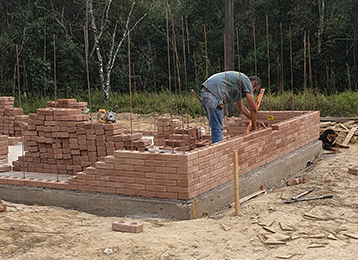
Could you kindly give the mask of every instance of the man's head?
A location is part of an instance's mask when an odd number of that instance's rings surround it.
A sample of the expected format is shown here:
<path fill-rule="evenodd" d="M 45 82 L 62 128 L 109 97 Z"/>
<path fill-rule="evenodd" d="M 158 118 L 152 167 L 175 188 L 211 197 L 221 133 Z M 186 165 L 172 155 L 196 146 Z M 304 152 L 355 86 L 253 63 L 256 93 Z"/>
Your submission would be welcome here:
<path fill-rule="evenodd" d="M 257 76 L 250 76 L 249 79 L 250 79 L 253 90 L 254 91 L 258 90 L 259 89 L 261 85 L 261 81 L 259 77 Z"/>

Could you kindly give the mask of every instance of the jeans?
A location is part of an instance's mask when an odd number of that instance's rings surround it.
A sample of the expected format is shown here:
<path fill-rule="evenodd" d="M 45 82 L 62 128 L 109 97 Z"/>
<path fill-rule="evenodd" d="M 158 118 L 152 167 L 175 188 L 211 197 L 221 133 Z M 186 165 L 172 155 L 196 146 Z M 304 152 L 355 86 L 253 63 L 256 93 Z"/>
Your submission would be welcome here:
<path fill-rule="evenodd" d="M 212 143 L 215 143 L 223 140 L 222 133 L 223 135 L 223 109 L 218 109 L 218 104 L 222 103 L 222 102 L 209 92 L 208 92 L 206 88 L 202 88 L 201 93 L 201 106 L 205 112 L 206 116 L 209 120 L 209 124 L 211 129 L 211 135 Z"/>

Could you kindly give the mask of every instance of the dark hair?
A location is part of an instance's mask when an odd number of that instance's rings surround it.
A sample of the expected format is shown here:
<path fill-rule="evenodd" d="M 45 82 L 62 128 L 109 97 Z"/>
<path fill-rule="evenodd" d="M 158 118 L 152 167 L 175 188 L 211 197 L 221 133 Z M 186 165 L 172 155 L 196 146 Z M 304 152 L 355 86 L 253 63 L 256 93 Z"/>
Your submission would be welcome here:
<path fill-rule="evenodd" d="M 261 85 L 261 79 L 257 76 L 249 76 L 250 81 L 255 81 L 256 83 L 256 85 Z"/>

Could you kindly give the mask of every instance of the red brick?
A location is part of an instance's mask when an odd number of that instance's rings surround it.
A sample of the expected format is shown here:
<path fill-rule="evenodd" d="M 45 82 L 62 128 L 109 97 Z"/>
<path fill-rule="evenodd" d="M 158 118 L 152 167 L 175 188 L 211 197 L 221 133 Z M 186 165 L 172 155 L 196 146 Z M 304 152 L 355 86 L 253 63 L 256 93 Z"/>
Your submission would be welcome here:
<path fill-rule="evenodd" d="M 175 180 L 160 179 L 156 179 L 155 182 L 156 185 L 160 185 L 173 186 L 177 186 L 177 181 Z"/>
<path fill-rule="evenodd" d="M 119 221 L 112 223 L 112 230 L 117 231 L 133 233 L 139 233 L 143 231 L 143 224 L 141 224 L 133 222 L 132 222 Z"/>
<path fill-rule="evenodd" d="M 148 166 L 158 166 L 158 167 L 162 166 L 166 166 L 166 161 L 154 160 L 145 160 L 145 163 L 144 164 Z"/>
<path fill-rule="evenodd" d="M 25 182 L 25 179 L 17 177 L 11 177 L 7 180 L 7 184 L 12 185 L 19 185 L 23 186 Z"/>
<path fill-rule="evenodd" d="M 146 185 L 142 184 L 134 183 L 126 183 L 126 188 L 129 189 L 141 190 L 145 190 L 146 189 Z"/>
<path fill-rule="evenodd" d="M 133 177 L 117 176 L 116 177 L 116 181 L 119 182 L 127 183 L 131 183 L 135 182 L 135 178 Z"/>
<path fill-rule="evenodd" d="M 135 165 L 131 165 L 119 164 L 114 164 L 114 169 L 119 170 L 123 170 L 134 171 L 135 169 Z"/>
<path fill-rule="evenodd" d="M 133 159 L 129 158 L 131 159 L 125 159 L 124 162 L 125 164 L 138 165 L 144 165 L 145 161 L 142 159 Z"/>
<path fill-rule="evenodd" d="M 125 176 L 129 177 L 140 178 L 144 178 L 146 174 L 143 172 L 129 171 L 125 171 Z"/>
<path fill-rule="evenodd" d="M 134 165 L 134 169 L 135 171 L 144 172 L 155 172 L 156 168 L 157 167 L 151 166 L 146 166 L 136 165 L 135 167 Z"/>
<path fill-rule="evenodd" d="M 135 193 L 136 196 L 151 197 L 156 197 L 157 192 L 155 191 L 140 190 L 136 190 Z"/>
<path fill-rule="evenodd" d="M 25 184 L 23 184 L 27 186 L 38 187 L 42 187 L 42 184 L 43 180 L 37 179 L 26 179 L 28 178 L 24 179 L 25 180 Z"/>
<path fill-rule="evenodd" d="M 106 181 L 106 186 L 109 187 L 120 188 L 124 188 L 126 187 L 126 183 L 116 182 Z"/>
<path fill-rule="evenodd" d="M 163 185 L 152 185 L 148 184 L 147 186 L 146 184 L 146 190 L 155 191 L 165 192 L 167 191 L 167 187 Z"/>
<path fill-rule="evenodd" d="M 348 173 L 356 175 L 358 174 L 358 166 L 352 166 L 348 168 Z"/>
<path fill-rule="evenodd" d="M 115 164 L 106 163 L 102 161 L 97 162 L 95 163 L 95 167 L 99 169 L 115 169 Z"/>
<path fill-rule="evenodd" d="M 141 178 L 135 178 L 135 182 L 137 183 L 148 184 L 154 185 L 155 183 L 155 179 Z"/>
<path fill-rule="evenodd" d="M 87 180 L 87 185 L 90 186 L 102 186 L 104 187 L 106 183 L 104 182 L 106 181 L 92 180 Z"/>
<path fill-rule="evenodd" d="M 96 175 L 96 180 L 102 180 L 107 182 L 108 181 L 116 181 L 116 177 L 112 175 Z"/>

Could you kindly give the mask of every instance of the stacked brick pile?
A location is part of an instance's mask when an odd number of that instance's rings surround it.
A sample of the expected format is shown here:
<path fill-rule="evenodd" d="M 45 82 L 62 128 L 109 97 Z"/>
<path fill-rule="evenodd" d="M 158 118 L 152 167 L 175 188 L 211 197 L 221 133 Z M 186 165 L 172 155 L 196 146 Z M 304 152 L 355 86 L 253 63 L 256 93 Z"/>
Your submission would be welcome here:
<path fill-rule="evenodd" d="M 82 113 L 80 109 L 68 108 L 58 108 L 48 107 L 37 109 L 37 114 L 30 114 L 27 128 L 24 134 L 24 148 L 26 152 L 24 156 L 20 156 L 18 161 L 13 162 L 14 171 L 37 172 L 67 174 L 73 174 L 82 170 L 109 155 L 113 155 L 115 150 L 122 148 L 131 150 L 130 146 L 133 142 L 133 150 L 144 150 L 148 142 L 141 140 L 142 134 L 123 134 L 122 124 L 118 123 L 102 123 L 89 121 L 89 116 Z M 80 107 L 72 100 L 58 100 L 63 107 L 67 104 L 71 107 Z"/>
<path fill-rule="evenodd" d="M 165 146 L 161 147 L 161 149 L 169 149 L 167 150 L 174 148 L 174 150 L 185 151 L 187 151 L 192 150 L 196 148 L 196 142 L 201 139 L 201 135 L 200 128 L 183 126 L 185 127 L 179 126 L 173 129 L 173 134 L 169 136 L 169 138 L 165 140 Z"/>
<path fill-rule="evenodd" d="M 59 99 L 56 104 L 56 101 L 47 101 L 46 104 L 47 109 L 49 107 L 56 108 L 54 107 L 61 108 L 66 108 L 81 109 L 79 110 L 83 111 L 83 109 L 87 107 L 87 102 L 77 102 L 76 99 Z"/>
<path fill-rule="evenodd" d="M 0 134 L 5 135 L 7 135 L 13 137 L 21 137 L 22 133 L 22 129 L 27 125 L 28 117 L 29 116 L 23 115 L 23 111 L 22 108 L 15 108 L 13 107 L 14 103 L 14 97 L 0 97 Z"/>
<path fill-rule="evenodd" d="M 5 135 L 0 135 L 0 165 L 9 163 L 8 162 L 8 137 Z"/>
<path fill-rule="evenodd" d="M 9 171 L 11 170 L 11 166 L 6 164 L 9 162 L 8 161 L 8 136 L 4 135 L 0 135 L 0 172 Z"/>
<path fill-rule="evenodd" d="M 200 127 L 194 127 L 182 126 L 182 122 L 178 120 L 173 120 L 169 117 L 158 117 L 156 124 L 157 128 L 157 132 L 154 136 L 154 145 L 158 146 L 162 149 L 166 150 L 170 150 L 174 148 L 174 150 L 184 151 L 188 151 L 196 148 L 205 146 L 210 144 L 210 136 L 202 136 Z"/>
<path fill-rule="evenodd" d="M 157 146 L 161 146 L 165 145 L 165 140 L 170 138 L 170 137 L 172 133 L 173 129 L 183 124 L 182 123 L 182 122 L 178 120 L 172 120 L 171 117 L 167 117 L 163 116 L 164 117 L 158 117 L 156 122 L 157 132 L 154 136 L 154 145 Z"/>
<path fill-rule="evenodd" d="M 114 136 L 115 146 L 116 150 L 129 150 L 144 151 L 151 147 L 152 147 L 152 143 L 151 139 L 144 139 L 142 138 L 143 134 L 141 132 L 137 132 L 132 134 L 128 133 L 123 134 Z"/>

